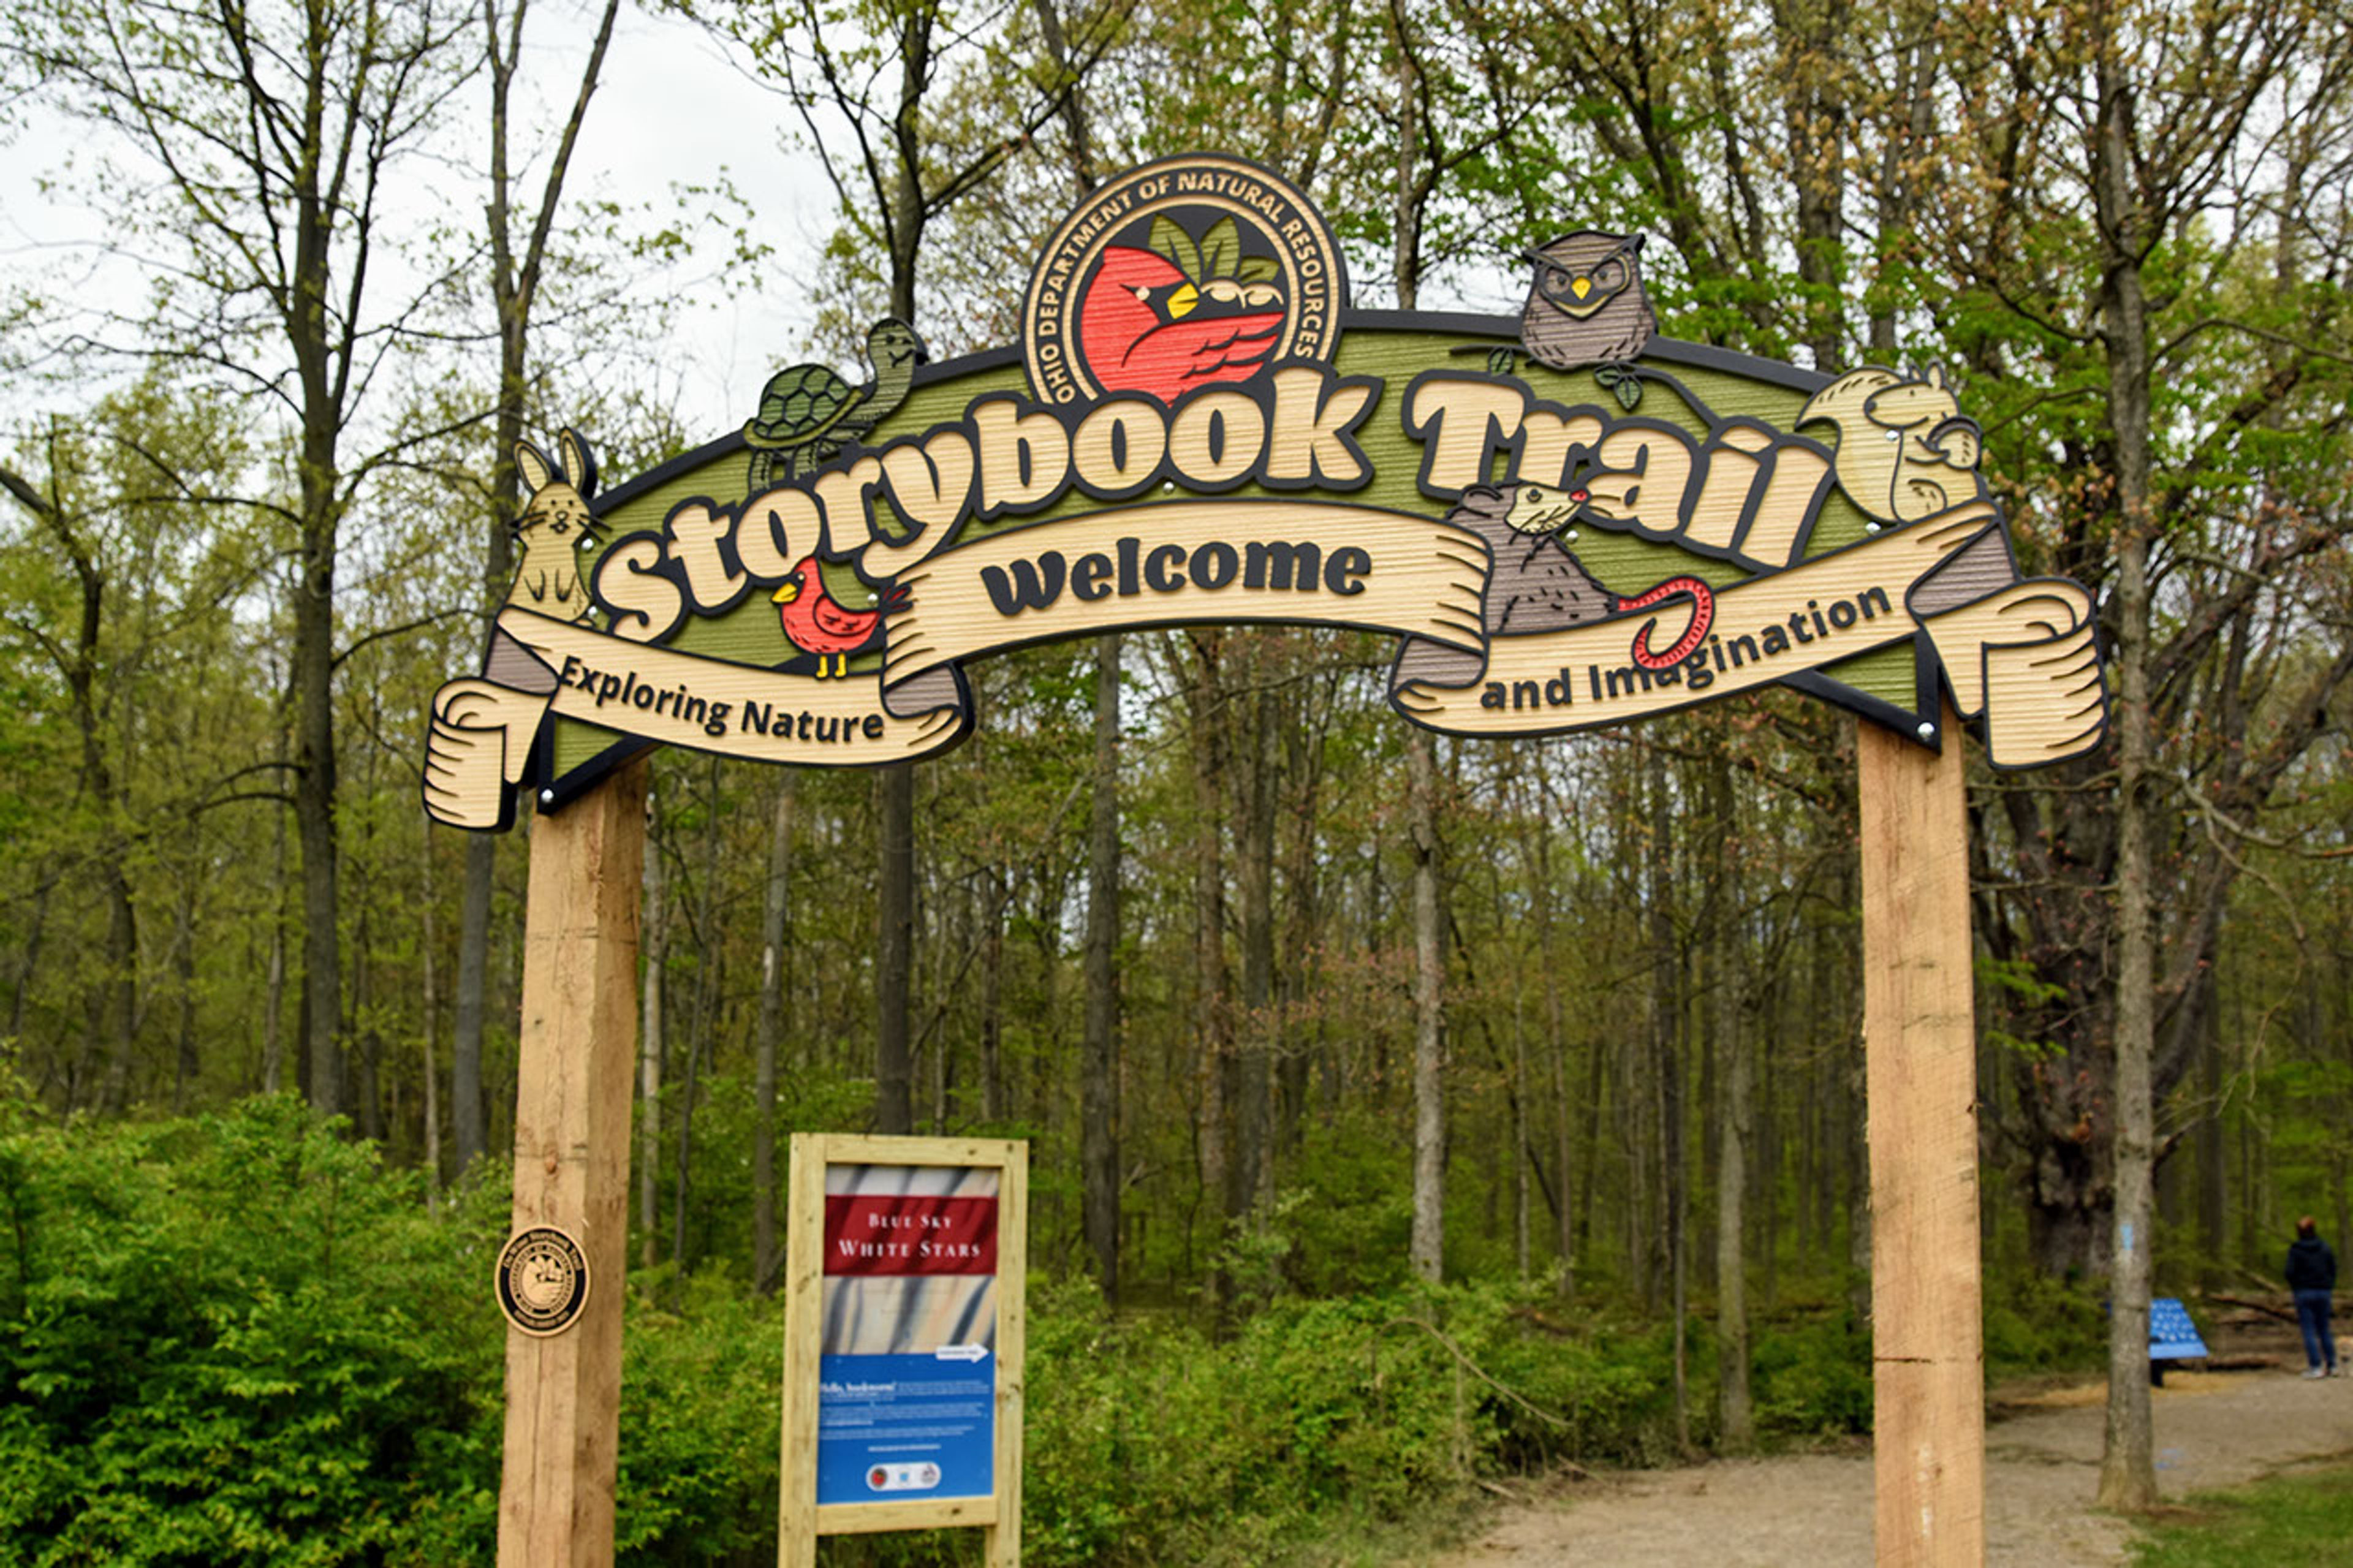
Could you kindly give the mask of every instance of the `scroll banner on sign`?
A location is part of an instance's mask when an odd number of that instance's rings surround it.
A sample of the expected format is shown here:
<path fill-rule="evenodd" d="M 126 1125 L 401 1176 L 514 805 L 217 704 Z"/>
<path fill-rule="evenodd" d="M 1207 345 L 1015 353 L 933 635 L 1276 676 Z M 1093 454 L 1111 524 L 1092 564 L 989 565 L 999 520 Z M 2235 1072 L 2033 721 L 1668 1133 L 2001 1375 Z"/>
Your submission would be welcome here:
<path fill-rule="evenodd" d="M 484 676 L 448 683 L 437 697 L 426 772 L 426 801 L 436 818 L 461 826 L 494 826 L 546 721 L 563 717 L 669 745 L 772 763 L 858 767 L 919 759 L 954 745 L 971 721 L 960 662 L 1033 643 L 1147 626 L 1255 622 L 1366 628 L 1405 639 L 1390 684 L 1394 706 L 1429 729 L 1471 737 L 1545 734 L 1616 724 L 1789 679 L 1926 633 L 1964 717 L 1982 718 L 1993 763 L 2027 767 L 2079 752 L 2099 734 L 2105 706 L 2088 594 L 2072 583 L 2018 578 L 1990 505 L 1975 501 L 1795 566 L 1715 588 L 1704 637 L 1670 665 L 1637 655 L 1650 631 L 1671 642 L 1695 613 L 1687 599 L 1533 635 L 1485 634 L 1481 613 L 1492 563 L 1487 542 L 1451 522 L 1360 506 L 1291 500 L 1176 501 L 1011 530 L 941 553 L 904 573 L 880 676 L 821 679 L 659 648 L 511 605 L 501 614 Z"/>
<path fill-rule="evenodd" d="M 1250 622 L 1363 628 L 1424 639 L 1467 651 L 1482 646 L 1481 601 L 1488 572 L 1488 550 L 1477 535 L 1444 521 L 1356 505 L 1270 500 L 1167 503 L 1010 531 L 934 556 L 897 577 L 910 607 L 892 618 L 883 680 L 891 695 L 939 689 L 943 671 L 962 660 L 1029 644 L 1150 626 Z"/>
<path fill-rule="evenodd" d="M 1822 668 L 1925 632 L 1946 673 L 1958 713 L 1983 721 L 1990 761 L 2003 768 L 2032 767 L 2080 752 L 2098 737 L 2105 718 L 2090 595 L 2073 582 L 2017 577 L 1990 504 L 1979 500 L 1894 530 L 1802 564 L 1714 589 L 1702 631 L 1689 655 L 1662 668 L 1635 656 L 1659 618 L 1693 620 L 1692 600 L 1535 635 L 1493 637 L 1477 666 L 1407 646 L 1392 673 L 1391 701 L 1413 721 L 1451 734 L 1495 737 L 1584 730 L 1655 715 Z"/>

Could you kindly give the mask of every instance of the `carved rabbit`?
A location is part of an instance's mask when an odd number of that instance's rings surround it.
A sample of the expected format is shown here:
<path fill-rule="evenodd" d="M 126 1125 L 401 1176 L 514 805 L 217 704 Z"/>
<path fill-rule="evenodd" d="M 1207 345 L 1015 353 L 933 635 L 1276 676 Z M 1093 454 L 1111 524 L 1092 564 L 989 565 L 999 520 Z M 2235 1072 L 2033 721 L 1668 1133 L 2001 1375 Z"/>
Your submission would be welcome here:
<path fill-rule="evenodd" d="M 595 542 L 587 500 L 596 484 L 595 466 L 584 439 L 568 427 L 557 438 L 563 461 L 558 464 L 527 442 L 517 442 L 516 466 L 532 493 L 514 533 L 520 554 L 516 574 L 506 602 L 562 621 L 587 621 L 593 605 L 576 552 Z"/>

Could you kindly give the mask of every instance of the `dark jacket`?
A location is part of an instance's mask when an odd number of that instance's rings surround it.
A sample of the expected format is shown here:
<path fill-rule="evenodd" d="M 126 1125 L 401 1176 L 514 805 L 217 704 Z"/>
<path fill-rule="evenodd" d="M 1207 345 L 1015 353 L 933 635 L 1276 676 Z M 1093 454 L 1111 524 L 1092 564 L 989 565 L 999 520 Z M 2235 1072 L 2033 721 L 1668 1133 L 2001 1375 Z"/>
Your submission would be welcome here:
<path fill-rule="evenodd" d="M 2332 1251 L 2325 1241 L 2316 1237 L 2297 1238 L 2287 1251 L 2285 1272 L 2286 1281 L 2291 1290 L 2334 1290 L 2337 1266 Z"/>

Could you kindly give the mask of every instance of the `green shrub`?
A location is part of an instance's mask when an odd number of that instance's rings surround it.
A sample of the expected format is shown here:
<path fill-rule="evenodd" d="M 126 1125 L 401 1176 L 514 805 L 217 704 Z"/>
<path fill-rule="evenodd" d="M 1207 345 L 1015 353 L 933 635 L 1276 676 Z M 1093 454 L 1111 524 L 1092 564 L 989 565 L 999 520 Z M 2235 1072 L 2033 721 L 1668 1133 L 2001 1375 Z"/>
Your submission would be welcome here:
<path fill-rule="evenodd" d="M 1219 1345 L 1189 1328 L 1154 1319 L 1111 1320 L 1087 1286 L 1041 1289 L 1033 1312 L 1028 1379 L 1025 1557 L 1040 1564 L 1261 1561 L 1273 1543 L 1312 1533 L 1335 1514 L 1396 1518 L 1461 1489 L 1472 1477 L 1569 1452 L 1592 1460 L 1628 1458 L 1660 1450 L 1670 1418 L 1671 1364 L 1653 1344 L 1566 1338 L 1535 1313 L 1535 1293 L 1516 1287 L 1471 1286 L 1274 1303 Z"/>
<path fill-rule="evenodd" d="M 634 1291 L 625 1331 L 619 1474 L 617 1488 L 617 1561 L 621 1563 L 723 1562 L 748 1558 L 774 1562 L 779 1482 L 782 1346 L 782 1304 L 755 1297 L 742 1282 L 712 1270 L 692 1278 L 675 1310 L 658 1310 L 648 1300 L 654 1292 Z"/>
<path fill-rule="evenodd" d="M 1983 1319 L 1988 1374 L 1997 1378 L 2041 1372 L 2096 1370 L 2105 1366 L 2107 1323 L 2095 1285 L 2064 1281 L 2032 1273 L 2010 1274 L 1988 1279 Z"/>
<path fill-rule="evenodd" d="M 184 1121 L 56 1126 L 0 1102 L 0 1563 L 452 1564 L 492 1557 L 501 1458 L 504 1331 L 487 1286 L 509 1207 L 497 1180 L 470 1184 L 428 1214 L 421 1183 L 284 1097 Z M 1219 1340 L 1174 1314 L 1110 1314 L 1086 1281 L 1033 1284 L 1026 1373 L 1025 1559 L 1039 1565 L 1262 1563 L 1343 1527 L 1376 1527 L 1463 1496 L 1473 1478 L 1553 1461 L 1646 1463 L 1673 1453 L 1672 1330 L 1585 1309 L 1566 1312 L 1544 1288 L 1500 1281 L 1310 1298 L 1283 1293 L 1279 1247 L 1258 1277 L 1262 1305 Z M 774 1561 L 782 1310 L 716 1266 L 682 1278 L 665 1266 L 628 1283 L 616 1552 L 624 1564 Z M 1770 1436 L 1864 1430 L 1870 1415 L 1868 1336 L 1843 1310 L 1758 1326 L 1756 1363 L 1759 1426 Z M 828 1559 L 883 1565 L 968 1562 L 978 1543 L 970 1531 L 836 1542 Z M 1688 1348 L 1693 1434 L 1704 1443 L 1715 1399 L 1708 1327 L 1694 1318 Z M 2078 1305 L 2039 1298 L 2012 1309 L 2073 1330 Z M 1369 1244 L 1384 1218 L 1353 1237 L 1336 1221 L 1314 1233 L 1318 1246 Z"/>
<path fill-rule="evenodd" d="M 0 1156 L 0 1558 L 30 1563 L 325 1563 L 375 1559 L 449 1560 L 449 1496 L 495 1485 L 499 1445 L 480 1402 L 497 1391 L 502 1333 L 484 1284 L 497 1230 L 488 1197 L 452 1216 L 427 1217 L 421 1187 L 281 1097 L 194 1122 L 55 1129 L 12 1112 Z"/>
<path fill-rule="evenodd" d="M 1843 1306 L 1805 1318 L 1762 1327 L 1755 1336 L 1751 1365 L 1753 1403 L 1758 1433 L 1765 1437 L 1823 1436 L 1869 1433 L 1873 1423 L 1872 1346 L 1869 1326 Z"/>

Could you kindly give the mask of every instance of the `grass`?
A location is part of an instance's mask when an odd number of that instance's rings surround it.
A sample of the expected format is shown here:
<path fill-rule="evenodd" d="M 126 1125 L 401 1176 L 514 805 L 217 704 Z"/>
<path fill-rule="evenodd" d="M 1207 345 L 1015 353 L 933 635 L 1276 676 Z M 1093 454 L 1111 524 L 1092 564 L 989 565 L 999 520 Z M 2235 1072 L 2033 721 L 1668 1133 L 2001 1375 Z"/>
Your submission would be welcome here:
<path fill-rule="evenodd" d="M 1398 1521 L 1337 1510 L 1320 1521 L 1312 1537 L 1293 1539 L 1218 1561 L 1262 1568 L 1419 1568 L 1460 1548 L 1486 1516 L 1480 1504 L 1467 1496 L 1429 1503 Z"/>
<path fill-rule="evenodd" d="M 2342 1562 L 2353 1539 L 2353 1466 L 2338 1464 L 2271 1478 L 2241 1489 L 2196 1497 L 2133 1547 L 2136 1568 L 2259 1568 Z"/>

